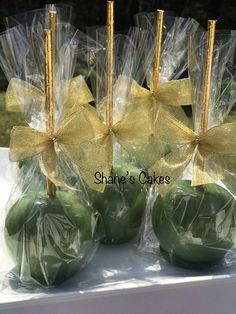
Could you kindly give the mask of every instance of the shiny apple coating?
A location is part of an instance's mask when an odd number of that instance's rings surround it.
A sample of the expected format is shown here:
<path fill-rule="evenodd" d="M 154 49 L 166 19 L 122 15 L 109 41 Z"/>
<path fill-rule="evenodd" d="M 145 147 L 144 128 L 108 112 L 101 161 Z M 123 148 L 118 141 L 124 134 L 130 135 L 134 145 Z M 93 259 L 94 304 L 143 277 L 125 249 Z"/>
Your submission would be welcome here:
<path fill-rule="evenodd" d="M 94 207 L 100 214 L 99 225 L 99 229 L 101 236 L 101 242 L 105 244 L 118 244 L 127 242 L 133 239 L 137 235 L 141 224 L 146 202 L 146 191 L 145 186 L 140 184 L 139 179 L 140 170 L 134 166 L 125 164 L 113 165 L 112 175 L 122 176 L 126 176 L 128 171 L 129 175 L 134 177 L 133 183 L 127 182 L 124 184 L 107 184 L 104 193 L 94 192 L 91 193 L 92 202 Z"/>
<path fill-rule="evenodd" d="M 91 209 L 82 203 L 74 193 L 68 191 L 66 192 L 57 191 L 56 198 L 50 198 L 46 192 L 34 193 L 36 192 L 29 192 L 21 198 L 12 206 L 7 215 L 5 222 L 5 236 L 6 242 L 16 265 L 15 272 L 20 281 L 27 285 L 35 285 L 51 286 L 64 281 L 86 264 L 93 246 L 93 238 L 96 221 Z"/>
<path fill-rule="evenodd" d="M 152 215 L 152 220 L 154 231 L 160 243 L 161 249 L 167 259 L 172 263 L 185 268 L 204 268 L 212 266 L 220 262 L 224 257 L 228 250 L 232 247 L 234 243 L 236 224 L 236 203 L 234 198 L 227 190 L 220 186 L 215 184 L 209 184 L 197 187 L 191 187 L 191 182 L 187 180 L 182 180 L 175 183 L 170 191 L 164 197 L 158 196 L 154 204 Z"/>

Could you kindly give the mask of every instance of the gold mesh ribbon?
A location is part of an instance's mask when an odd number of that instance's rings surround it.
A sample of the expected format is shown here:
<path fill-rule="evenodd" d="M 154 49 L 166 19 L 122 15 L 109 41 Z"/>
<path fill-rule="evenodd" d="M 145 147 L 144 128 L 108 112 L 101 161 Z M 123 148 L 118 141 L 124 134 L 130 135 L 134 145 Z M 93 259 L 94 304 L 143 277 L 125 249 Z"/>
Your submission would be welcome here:
<path fill-rule="evenodd" d="M 110 158 L 111 154 L 107 154 L 104 143 L 110 139 L 103 139 L 104 134 L 108 134 L 108 129 L 105 125 L 101 123 L 96 111 L 92 106 L 80 107 L 77 111 L 72 110 L 65 119 L 60 121 L 58 125 L 57 130 L 52 136 L 45 132 L 40 132 L 28 127 L 24 127 L 18 126 L 13 128 L 11 133 L 10 148 L 10 161 L 18 161 L 38 155 L 42 172 L 57 186 L 71 187 L 65 182 L 66 174 L 65 175 L 59 161 L 61 152 L 78 168 L 82 177 L 91 188 L 97 190 L 102 191 L 104 187 L 95 185 L 94 180 L 94 175 L 98 168 L 103 169 L 105 175 L 109 175 L 111 166 Z M 108 155 L 108 161 L 106 158 Z"/>
<path fill-rule="evenodd" d="M 104 190 L 105 184 L 96 185 L 94 176 L 97 171 L 103 171 L 105 177 L 109 175 L 112 167 L 113 153 L 112 139 L 114 135 L 117 140 L 124 149 L 148 165 L 153 164 L 153 157 L 155 161 L 161 156 L 158 152 L 162 151 L 156 142 L 157 138 L 154 137 L 153 126 L 153 94 L 140 86 L 132 87 L 130 95 L 133 101 L 128 101 L 126 110 L 121 120 L 115 124 L 109 129 L 107 125 L 103 124 L 99 118 L 95 109 L 89 105 L 83 106 L 75 106 L 78 104 L 84 104 L 91 100 L 91 94 L 87 90 L 86 82 L 80 81 L 82 77 L 78 77 L 66 83 L 57 91 L 65 97 L 67 106 L 63 118 L 59 120 L 57 130 L 53 136 L 43 132 L 38 132 L 31 128 L 23 127 L 15 127 L 12 132 L 10 146 L 10 160 L 17 161 L 39 155 L 40 165 L 43 173 L 56 185 L 60 185 L 65 186 L 66 174 L 63 173 L 63 169 L 60 165 L 60 152 L 74 164 L 79 170 L 84 181 L 93 189 L 100 191 Z M 20 80 L 12 79 L 9 85 L 8 92 L 8 106 L 14 107 L 19 101 L 24 108 L 36 100 L 39 104 L 43 105 L 44 101 L 44 96 L 38 89 Z M 122 83 L 117 85 L 120 89 L 125 82 L 126 77 L 123 77 Z M 149 147 L 157 147 L 159 151 L 149 151 Z M 165 94 L 169 88 L 164 92 L 160 88 L 160 95 Z M 70 106 L 75 109 L 71 110 L 71 114 L 68 114 Z M 22 90 L 21 98 L 17 91 Z M 184 89 L 188 83 L 184 83 Z M 148 98 L 145 96 L 148 92 Z M 160 99 L 164 99 L 163 95 Z"/>
<path fill-rule="evenodd" d="M 136 81 L 131 78 L 124 75 L 120 75 L 117 80 L 114 86 L 114 91 L 115 95 L 126 95 L 126 98 L 133 99 L 138 99 L 148 104 L 152 104 L 154 98 L 156 105 L 164 105 L 174 107 L 178 107 L 191 104 L 192 102 L 192 91 L 190 82 L 189 78 L 185 79 L 175 80 L 168 82 L 159 84 L 158 90 L 155 93 L 139 85 Z"/>
<path fill-rule="evenodd" d="M 192 186 L 196 186 L 210 183 L 224 179 L 224 171 L 225 167 L 224 156 L 236 155 L 236 138 L 234 134 L 236 134 L 236 123 L 228 123 L 219 125 L 208 130 L 203 134 L 199 135 L 193 131 L 180 121 L 175 118 L 168 112 L 164 110 L 160 110 L 157 118 L 157 122 L 159 126 L 159 136 L 167 143 L 177 145 L 171 152 L 156 162 L 150 169 L 150 173 L 156 172 L 161 175 L 167 175 L 171 177 L 171 182 L 174 183 L 183 172 L 193 158 Z M 169 191 L 171 184 L 168 185 L 162 185 L 156 186 L 161 195 Z"/>
<path fill-rule="evenodd" d="M 190 81 L 189 79 L 175 80 L 165 83 L 159 84 L 157 92 L 153 93 L 153 92 L 139 85 L 136 81 L 129 77 L 121 74 L 114 85 L 114 99 L 126 99 L 129 106 L 130 103 L 132 108 L 141 104 L 145 105 L 140 112 L 140 127 L 137 126 L 138 130 L 134 131 L 140 132 L 140 129 L 147 129 L 144 124 L 148 121 L 142 118 L 145 114 L 145 110 L 149 109 L 149 123 L 151 123 L 154 129 L 158 130 L 159 127 L 155 120 L 155 118 L 159 108 L 163 107 L 179 120 L 187 124 L 188 120 L 181 106 L 191 104 L 192 102 L 192 93 Z M 156 160 L 164 155 L 165 149 L 165 144 L 160 140 L 160 136 L 154 136 L 154 134 L 158 132 L 152 132 L 149 137 L 144 137 L 138 141 L 134 141 L 131 139 L 122 143 L 124 148 L 132 155 L 133 155 L 140 161 L 146 165 L 149 166 L 153 165 Z M 130 122 L 132 125 L 132 116 L 130 116 Z M 130 129 L 130 135 L 135 132 Z"/>
<path fill-rule="evenodd" d="M 66 186 L 64 182 L 67 175 L 63 173 L 63 169 L 60 165 L 60 152 L 74 164 L 79 170 L 84 181 L 93 189 L 99 191 L 103 191 L 106 184 L 96 184 L 94 175 L 98 171 L 103 172 L 105 176 L 109 176 L 111 171 L 113 158 L 113 148 L 112 139 L 114 135 L 118 141 L 128 152 L 133 151 L 136 144 L 153 134 L 153 130 L 151 122 L 151 114 L 146 105 L 142 104 L 129 106 L 121 121 L 118 122 L 109 129 L 107 125 L 102 123 L 97 113 L 96 109 L 89 105 L 79 107 L 76 111 L 71 109 L 71 113 L 66 115 L 66 118 L 59 120 L 57 131 L 51 136 L 47 133 L 37 131 L 29 127 L 14 127 L 11 134 L 10 149 L 10 159 L 13 161 L 18 161 L 38 155 L 42 172 L 56 185 L 62 186 Z M 149 153 L 147 150 L 145 153 L 147 158 Z"/>
<path fill-rule="evenodd" d="M 27 111 L 32 105 L 36 105 L 40 108 L 44 108 L 45 100 L 45 96 L 43 92 L 39 89 L 31 84 L 24 81 L 16 78 L 12 78 L 9 83 L 6 93 L 6 110 L 14 112 Z M 76 105 L 83 105 L 87 104 L 92 101 L 93 101 L 93 97 L 83 77 L 81 75 L 67 81 L 61 82 L 55 89 L 55 95 L 66 101 L 63 105 L 66 108 L 71 108 Z"/>

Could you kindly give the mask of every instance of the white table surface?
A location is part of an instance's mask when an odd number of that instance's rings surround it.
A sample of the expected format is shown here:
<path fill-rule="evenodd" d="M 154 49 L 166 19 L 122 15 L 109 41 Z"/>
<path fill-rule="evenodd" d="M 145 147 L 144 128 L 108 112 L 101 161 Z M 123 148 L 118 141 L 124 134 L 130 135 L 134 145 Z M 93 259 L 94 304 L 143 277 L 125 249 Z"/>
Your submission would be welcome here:
<path fill-rule="evenodd" d="M 36 314 L 40 313 L 63 314 L 149 314 L 236 314 L 236 267 L 226 269 L 218 268 L 208 272 L 192 272 L 173 267 L 163 261 L 159 261 L 156 256 L 139 254 L 133 243 L 117 246 L 100 246 L 93 260 L 85 270 L 72 278 L 56 289 L 50 290 L 45 293 L 39 291 L 32 293 L 26 290 L 22 291 L 17 285 L 9 285 L 8 280 L 4 277 L 11 267 L 11 262 L 6 252 L 3 239 L 2 227 L 0 233 L 1 244 L 0 257 L 0 273 L 2 278 L 0 296 L 0 314 Z M 1 169 L 0 174 L 0 207 L 2 212 L 16 178 L 16 165 L 10 164 L 8 160 L 8 150 L 0 148 Z"/>

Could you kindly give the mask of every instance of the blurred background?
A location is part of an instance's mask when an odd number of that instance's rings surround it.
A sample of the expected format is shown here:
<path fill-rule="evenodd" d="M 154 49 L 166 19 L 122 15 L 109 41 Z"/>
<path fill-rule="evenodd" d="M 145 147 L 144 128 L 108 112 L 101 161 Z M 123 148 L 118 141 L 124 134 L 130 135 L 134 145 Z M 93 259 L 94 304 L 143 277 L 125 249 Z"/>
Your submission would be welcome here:
<path fill-rule="evenodd" d="M 159 8 L 164 10 L 175 11 L 180 16 L 193 17 L 204 27 L 206 27 L 208 19 L 218 19 L 217 27 L 223 29 L 236 29 L 236 0 L 115 0 L 115 22 L 116 30 L 124 32 L 133 24 L 133 15 L 139 12 L 146 11 L 154 11 Z M 104 25 L 106 20 L 106 0 L 85 0 L 63 1 L 23 0 L 0 0 L 0 31 L 4 31 L 3 17 L 12 15 L 29 10 L 36 9 L 42 7 L 48 3 L 61 3 L 72 4 L 74 8 L 73 13 L 73 24 L 82 30 L 87 26 L 98 25 Z M 8 146 L 9 142 L 9 137 L 10 131 L 13 125 L 18 125 L 23 123 L 22 118 L 19 114 L 6 112 L 5 107 L 5 91 L 7 86 L 7 82 L 1 70 L 0 73 L 0 146 Z"/>

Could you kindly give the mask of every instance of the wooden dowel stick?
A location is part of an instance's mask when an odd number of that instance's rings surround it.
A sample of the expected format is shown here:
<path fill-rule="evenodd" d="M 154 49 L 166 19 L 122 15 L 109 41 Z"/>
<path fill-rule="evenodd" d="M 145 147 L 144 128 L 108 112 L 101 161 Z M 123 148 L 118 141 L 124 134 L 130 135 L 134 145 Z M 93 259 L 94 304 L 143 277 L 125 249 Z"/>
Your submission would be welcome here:
<path fill-rule="evenodd" d="M 45 103 L 46 119 L 46 123 L 47 133 L 48 131 L 51 136 L 53 136 L 54 130 L 54 109 L 53 88 L 53 68 L 52 64 L 53 64 L 52 42 L 52 34 L 51 30 L 45 30 L 44 35 L 44 47 L 45 47 L 44 51 L 45 59 Z M 49 196 L 51 198 L 55 197 L 56 193 L 56 187 L 48 178 L 47 180 L 47 192 Z"/>
<path fill-rule="evenodd" d="M 151 90 L 152 92 L 156 92 L 158 88 L 159 83 L 160 69 L 161 51 L 162 41 L 163 27 L 163 23 L 164 11 L 162 10 L 157 10 L 157 14 L 156 33 L 156 39 L 155 37 L 156 42 L 154 54 L 153 71 L 153 75 L 152 79 Z"/>
<path fill-rule="evenodd" d="M 212 74 L 213 49 L 214 49 L 215 30 L 216 22 L 215 20 L 209 20 L 208 23 L 207 45 L 206 50 L 204 69 L 204 73 L 202 87 L 202 95 L 201 106 L 200 127 L 200 134 L 202 134 L 206 132 L 208 124 L 209 99 L 210 95 L 211 80 Z"/>
<path fill-rule="evenodd" d="M 97 56 L 96 58 L 96 75 L 95 79 L 96 87 L 96 106 L 98 106 L 99 98 L 100 100 L 100 89 L 99 91 L 100 83 L 99 70 L 99 66 Z M 96 29 L 96 49 L 97 47 L 96 55 L 98 52 L 98 43 L 99 41 L 98 32 Z"/>
<path fill-rule="evenodd" d="M 55 76 L 55 72 L 56 54 L 56 41 L 57 23 L 57 12 L 55 11 L 50 11 L 49 14 L 49 28 L 51 31 L 51 36 L 52 54 L 52 63 L 53 73 L 53 77 Z"/>
<path fill-rule="evenodd" d="M 108 1 L 107 4 L 107 62 L 106 93 L 106 122 L 109 127 L 112 127 L 113 121 L 113 79 L 114 53 L 114 2 L 112 1 Z"/>

